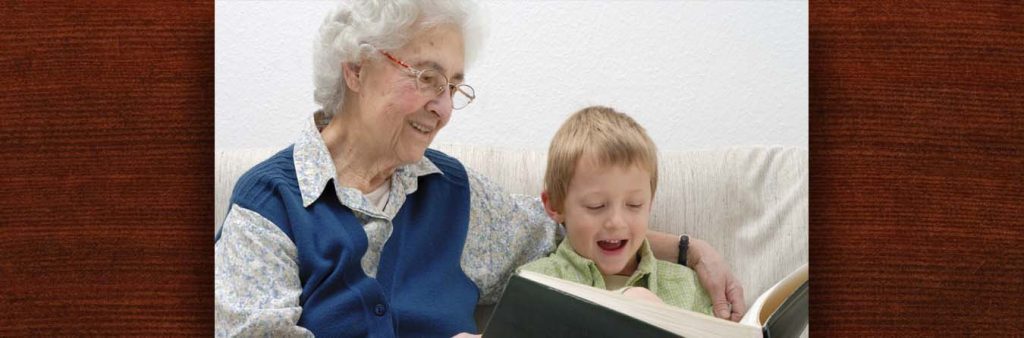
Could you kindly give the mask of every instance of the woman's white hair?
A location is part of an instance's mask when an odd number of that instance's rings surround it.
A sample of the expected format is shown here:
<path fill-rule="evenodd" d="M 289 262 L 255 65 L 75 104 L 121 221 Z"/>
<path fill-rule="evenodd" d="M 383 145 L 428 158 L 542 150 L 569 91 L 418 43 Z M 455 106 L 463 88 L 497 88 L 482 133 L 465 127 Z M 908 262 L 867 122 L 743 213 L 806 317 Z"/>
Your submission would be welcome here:
<path fill-rule="evenodd" d="M 476 4 L 470 1 L 452 0 L 353 0 L 342 2 L 336 10 L 329 14 L 319 29 L 319 36 L 314 45 L 314 77 L 315 87 L 314 98 L 327 116 L 333 116 L 341 106 L 344 94 L 344 84 L 341 67 L 343 63 L 358 62 L 365 58 L 378 58 L 373 47 L 385 50 L 399 49 L 407 43 L 415 32 L 444 24 L 454 24 L 461 27 L 465 46 L 465 62 L 468 68 L 483 40 L 483 22 Z"/>

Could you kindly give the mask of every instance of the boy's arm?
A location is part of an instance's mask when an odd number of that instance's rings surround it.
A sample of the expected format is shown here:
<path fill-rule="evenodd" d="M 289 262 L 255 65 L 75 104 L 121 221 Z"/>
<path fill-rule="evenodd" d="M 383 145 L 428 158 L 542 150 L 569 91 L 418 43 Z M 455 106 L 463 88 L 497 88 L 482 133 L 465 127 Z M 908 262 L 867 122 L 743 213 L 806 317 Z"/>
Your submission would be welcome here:
<path fill-rule="evenodd" d="M 701 284 L 708 292 L 712 301 L 715 316 L 721 318 L 739 322 L 746 310 L 746 305 L 744 299 L 742 286 L 731 272 L 728 263 L 722 258 L 720 254 L 705 241 L 690 237 L 687 253 L 679 253 L 679 246 L 680 236 L 656 231 L 648 231 L 647 236 L 653 252 L 658 259 L 677 263 L 680 254 L 685 254 L 687 265 L 696 272 Z"/>
<path fill-rule="evenodd" d="M 515 273 L 518 273 L 522 271 L 528 271 L 535 272 L 549 276 L 559 278 L 564 278 L 562 271 L 558 266 L 557 262 L 553 258 L 545 257 L 533 261 L 517 268 Z"/>

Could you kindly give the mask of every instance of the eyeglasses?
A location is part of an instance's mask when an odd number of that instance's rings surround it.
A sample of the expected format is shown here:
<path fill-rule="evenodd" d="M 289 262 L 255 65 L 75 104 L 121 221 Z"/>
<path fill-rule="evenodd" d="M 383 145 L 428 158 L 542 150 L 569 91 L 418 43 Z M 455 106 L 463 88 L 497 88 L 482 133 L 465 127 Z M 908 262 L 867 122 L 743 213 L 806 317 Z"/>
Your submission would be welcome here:
<path fill-rule="evenodd" d="M 457 110 L 467 107 L 475 98 L 475 91 L 471 86 L 464 84 L 454 84 L 448 81 L 448 78 L 439 72 L 430 68 L 419 70 L 412 67 L 385 51 L 378 50 L 385 56 L 410 74 L 416 77 L 416 84 L 418 89 L 425 94 L 435 96 L 440 95 L 446 87 L 450 88 L 450 92 L 452 103 L 452 108 Z"/>

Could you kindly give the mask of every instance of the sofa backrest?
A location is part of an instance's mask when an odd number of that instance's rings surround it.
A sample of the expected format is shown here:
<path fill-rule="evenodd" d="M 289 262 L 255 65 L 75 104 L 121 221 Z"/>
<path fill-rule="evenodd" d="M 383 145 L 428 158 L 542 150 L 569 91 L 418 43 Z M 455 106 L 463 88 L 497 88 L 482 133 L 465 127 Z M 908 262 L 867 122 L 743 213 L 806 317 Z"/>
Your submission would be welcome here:
<path fill-rule="evenodd" d="M 680 234 L 684 233 L 709 242 L 729 261 L 735 274 L 743 283 L 747 305 L 751 304 L 756 297 L 779 280 L 808 261 L 808 165 L 806 149 L 789 147 L 734 147 L 710 150 L 659 152 L 659 184 L 651 218 L 650 229 Z M 511 192 L 540 196 L 547 154 L 541 151 L 495 148 L 446 144 L 433 147 L 461 160 L 466 166 L 487 176 Z M 258 148 L 217 151 L 215 165 L 215 230 L 226 215 L 231 192 L 238 177 L 252 166 L 281 149 Z"/>

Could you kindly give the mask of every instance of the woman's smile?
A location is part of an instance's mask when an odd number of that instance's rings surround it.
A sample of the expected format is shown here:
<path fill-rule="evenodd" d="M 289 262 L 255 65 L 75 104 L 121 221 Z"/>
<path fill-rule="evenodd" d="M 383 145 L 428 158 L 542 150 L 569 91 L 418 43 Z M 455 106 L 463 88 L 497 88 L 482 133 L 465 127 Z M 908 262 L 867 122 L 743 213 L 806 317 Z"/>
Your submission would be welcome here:
<path fill-rule="evenodd" d="M 409 125 L 416 130 L 424 134 L 430 134 L 433 130 L 433 128 L 427 126 L 410 120 Z"/>

